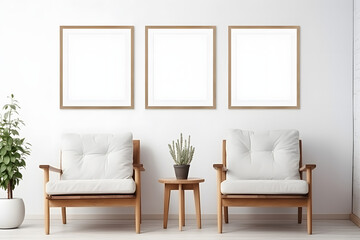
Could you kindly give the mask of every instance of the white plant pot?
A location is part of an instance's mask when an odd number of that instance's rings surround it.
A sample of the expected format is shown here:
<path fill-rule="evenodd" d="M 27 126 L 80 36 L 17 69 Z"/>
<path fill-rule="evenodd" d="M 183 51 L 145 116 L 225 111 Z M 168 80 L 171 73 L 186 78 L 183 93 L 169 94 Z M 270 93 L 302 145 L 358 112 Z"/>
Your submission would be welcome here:
<path fill-rule="evenodd" d="M 18 198 L 14 199 L 2 199 L 1 197 L 0 202 L 0 228 L 4 228 L 6 229 L 11 228 L 15 228 L 19 227 L 22 223 L 24 219 L 25 213 L 25 206 L 23 200 Z"/>

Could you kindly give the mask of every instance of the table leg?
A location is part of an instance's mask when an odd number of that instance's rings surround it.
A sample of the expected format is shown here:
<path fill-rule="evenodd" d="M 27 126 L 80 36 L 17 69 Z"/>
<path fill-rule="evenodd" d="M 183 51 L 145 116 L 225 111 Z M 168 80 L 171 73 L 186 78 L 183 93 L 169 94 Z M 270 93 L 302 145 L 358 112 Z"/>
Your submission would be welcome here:
<path fill-rule="evenodd" d="M 169 187 L 168 187 L 166 183 L 165 185 L 164 196 L 164 209 L 163 224 L 163 228 L 165 229 L 167 228 L 168 218 L 169 207 L 170 195 L 170 191 L 171 191 Z"/>
<path fill-rule="evenodd" d="M 182 225 L 185 226 L 185 192 L 186 191 L 182 190 Z"/>
<path fill-rule="evenodd" d="M 197 224 L 198 228 L 201 229 L 201 214 L 200 201 L 199 184 L 194 184 L 194 196 L 196 212 Z"/>
<path fill-rule="evenodd" d="M 179 184 L 179 228 L 180 232 L 182 230 L 183 220 L 183 207 L 184 193 L 182 184 Z"/>

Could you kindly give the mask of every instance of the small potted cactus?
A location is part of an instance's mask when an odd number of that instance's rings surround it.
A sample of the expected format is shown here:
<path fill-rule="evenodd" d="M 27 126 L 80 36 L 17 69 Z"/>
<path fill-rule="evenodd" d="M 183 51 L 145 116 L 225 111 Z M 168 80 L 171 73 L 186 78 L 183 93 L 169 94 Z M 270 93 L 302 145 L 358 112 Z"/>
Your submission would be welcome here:
<path fill-rule="evenodd" d="M 195 149 L 190 143 L 190 135 L 188 136 L 188 140 L 184 140 L 181 132 L 180 137 L 180 139 L 176 139 L 176 143 L 173 139 L 172 144 L 168 144 L 169 150 L 170 153 L 175 163 L 174 166 L 175 174 L 177 179 L 186 179 L 188 178 L 188 174 L 191 161 L 192 161 Z"/>

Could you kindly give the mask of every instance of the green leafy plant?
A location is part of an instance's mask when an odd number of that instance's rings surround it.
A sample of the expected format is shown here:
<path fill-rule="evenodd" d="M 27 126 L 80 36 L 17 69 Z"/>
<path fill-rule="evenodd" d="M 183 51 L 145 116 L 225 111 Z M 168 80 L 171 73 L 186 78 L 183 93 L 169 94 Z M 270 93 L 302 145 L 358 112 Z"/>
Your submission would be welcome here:
<path fill-rule="evenodd" d="M 4 114 L 0 116 L 0 187 L 7 191 L 8 195 L 8 199 L 13 199 L 13 191 L 18 184 L 22 177 L 20 170 L 26 166 L 25 158 L 30 154 L 30 144 L 25 142 L 25 138 L 20 138 L 19 133 L 20 127 L 24 125 L 24 122 L 18 118 L 19 115 L 18 110 L 20 107 L 17 100 L 14 99 L 13 93 L 9 98 L 11 103 L 5 104 L 3 108 Z"/>
<path fill-rule="evenodd" d="M 176 165 L 186 165 L 190 164 L 193 158 L 194 153 L 195 149 L 190 143 L 190 134 L 187 141 L 186 138 L 184 142 L 183 138 L 182 133 L 180 135 L 180 139 L 176 139 L 176 143 L 173 139 L 172 144 L 168 144 L 170 154 L 175 162 Z"/>

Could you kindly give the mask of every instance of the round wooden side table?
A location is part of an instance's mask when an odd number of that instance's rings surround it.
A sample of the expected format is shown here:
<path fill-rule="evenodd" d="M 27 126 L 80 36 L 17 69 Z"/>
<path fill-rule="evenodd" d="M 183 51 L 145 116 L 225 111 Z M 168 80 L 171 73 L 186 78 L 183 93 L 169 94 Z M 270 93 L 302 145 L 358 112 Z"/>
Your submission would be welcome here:
<path fill-rule="evenodd" d="M 193 190 L 194 194 L 195 205 L 196 211 L 197 225 L 200 230 L 201 226 L 201 217 L 200 200 L 199 183 L 203 182 L 206 180 L 199 178 L 178 179 L 172 178 L 166 178 L 164 179 L 159 179 L 159 182 L 164 184 L 165 188 L 164 189 L 164 211 L 163 228 L 166 229 L 168 220 L 169 203 L 171 190 L 179 190 L 179 230 L 181 231 L 183 226 L 185 226 L 185 209 L 184 194 L 184 190 Z"/>

